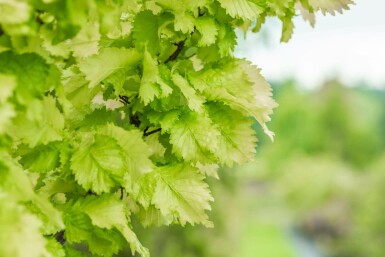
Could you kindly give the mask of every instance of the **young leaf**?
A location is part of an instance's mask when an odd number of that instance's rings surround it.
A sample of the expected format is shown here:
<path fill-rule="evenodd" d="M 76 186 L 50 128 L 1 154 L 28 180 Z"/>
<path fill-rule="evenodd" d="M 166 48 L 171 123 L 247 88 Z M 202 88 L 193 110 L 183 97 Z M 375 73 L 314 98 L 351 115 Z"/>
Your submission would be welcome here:
<path fill-rule="evenodd" d="M 140 56 L 136 49 L 116 48 L 103 48 L 99 54 L 91 56 L 79 62 L 78 66 L 81 71 L 85 74 L 87 80 L 90 82 L 89 87 L 95 87 L 99 83 L 110 76 L 114 74 L 123 70 L 128 70 L 133 69 L 140 59 Z"/>
<path fill-rule="evenodd" d="M 204 100 L 201 96 L 199 96 L 191 86 L 188 81 L 184 77 L 177 73 L 173 73 L 175 74 L 172 74 L 172 80 L 176 86 L 180 89 L 183 95 L 187 100 L 189 108 L 194 111 L 199 112 L 202 110 L 202 107 Z"/>
<path fill-rule="evenodd" d="M 321 10 L 324 15 L 327 13 L 334 15 L 336 14 L 336 12 L 342 13 L 344 9 L 345 10 L 350 10 L 349 5 L 353 4 L 355 3 L 351 0 L 308 0 L 310 5 L 316 10 Z"/>
<path fill-rule="evenodd" d="M 151 155 L 151 151 L 147 144 L 143 141 L 142 137 L 142 133 L 135 129 L 130 130 L 128 131 L 122 128 L 110 124 L 100 129 L 99 133 L 115 139 L 120 149 L 122 149 L 124 158 L 123 161 L 127 172 L 124 173 L 124 185 L 127 191 L 131 192 L 133 184 L 141 176 L 146 173 L 150 172 L 153 168 L 153 164 L 149 158 Z"/>
<path fill-rule="evenodd" d="M 28 212 L 26 209 L 19 205 L 6 194 L 2 191 L 0 191 L 0 222 L 1 226 L 0 241 L 0 256 L 13 256 L 20 257 L 24 256 L 39 257 L 54 257 L 46 250 L 46 241 L 40 231 L 42 223 L 38 218 Z M 22 240 L 23 244 L 19 244 L 20 240 Z"/>
<path fill-rule="evenodd" d="M 14 118 L 13 123 L 8 127 L 10 135 L 15 139 L 20 140 L 24 143 L 29 145 L 32 148 L 39 144 L 48 144 L 49 142 L 62 140 L 63 136 L 64 124 L 65 123 L 63 115 L 57 107 L 54 97 L 45 96 L 42 101 L 35 99 L 28 102 L 26 113 L 21 112 Z"/>
<path fill-rule="evenodd" d="M 218 139 L 219 133 L 205 112 L 201 114 L 191 111 L 185 110 L 180 115 L 179 119 L 171 126 L 167 126 L 165 118 L 161 122 L 162 126 L 165 130 L 165 131 L 170 133 L 170 142 L 172 145 L 172 152 L 179 157 L 184 159 L 185 161 L 200 162 L 208 162 L 210 157 L 218 148 Z"/>
<path fill-rule="evenodd" d="M 159 16 L 153 14 L 149 11 L 143 11 L 136 16 L 134 23 L 133 36 L 136 41 L 137 45 L 147 49 L 152 55 L 156 55 L 160 50 L 160 44 L 159 29 L 161 21 L 160 22 Z"/>
<path fill-rule="evenodd" d="M 221 5 L 231 17 L 236 18 L 251 20 L 257 17 L 261 13 L 263 9 L 251 1 L 245 0 L 217 0 L 219 1 Z"/>
<path fill-rule="evenodd" d="M 170 165 L 159 168 L 153 176 L 158 176 L 158 180 L 153 197 L 152 202 L 161 212 L 165 216 L 170 214 L 183 225 L 187 222 L 193 224 L 200 223 L 206 226 L 211 227 L 213 224 L 209 221 L 205 210 L 211 210 L 209 202 L 213 200 L 207 184 L 203 182 L 203 176 L 198 173 L 196 169 L 188 165 Z"/>
<path fill-rule="evenodd" d="M 81 142 L 78 149 L 71 158 L 71 168 L 79 184 L 86 190 L 91 190 L 96 193 L 108 192 L 122 181 L 127 167 L 125 161 L 125 156 L 123 151 L 117 142 L 117 141 L 110 137 L 99 135 L 93 135 L 93 133 L 87 133 L 82 135 Z"/>
<path fill-rule="evenodd" d="M 244 116 L 240 113 L 225 106 L 218 105 L 213 103 L 209 105 L 209 116 L 217 126 L 220 133 L 218 147 L 215 153 L 219 158 L 222 164 L 232 166 L 233 162 L 240 164 L 254 159 L 256 151 L 256 142 L 255 131 L 251 128 L 253 121 L 249 118 Z"/>

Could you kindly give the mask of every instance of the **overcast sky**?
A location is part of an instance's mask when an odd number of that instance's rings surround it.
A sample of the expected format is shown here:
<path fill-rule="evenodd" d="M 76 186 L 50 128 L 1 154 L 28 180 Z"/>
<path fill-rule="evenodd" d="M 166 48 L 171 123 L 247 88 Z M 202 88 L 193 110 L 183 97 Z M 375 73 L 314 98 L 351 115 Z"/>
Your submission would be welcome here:
<path fill-rule="evenodd" d="M 344 82 L 351 85 L 363 81 L 375 87 L 385 87 L 385 0 L 356 0 L 356 5 L 351 6 L 351 10 L 347 11 L 342 15 L 330 16 L 318 15 L 316 25 L 313 29 L 298 16 L 295 20 L 296 28 L 292 40 L 285 44 L 279 43 L 281 25 L 279 21 L 273 18 L 269 20 L 262 33 L 269 36 L 250 35 L 244 40 L 240 40 L 237 55 L 249 59 L 260 67 L 264 76 L 271 81 L 283 80 L 287 78 L 296 78 L 303 87 L 311 88 L 317 86 L 327 79 L 338 77 Z"/>

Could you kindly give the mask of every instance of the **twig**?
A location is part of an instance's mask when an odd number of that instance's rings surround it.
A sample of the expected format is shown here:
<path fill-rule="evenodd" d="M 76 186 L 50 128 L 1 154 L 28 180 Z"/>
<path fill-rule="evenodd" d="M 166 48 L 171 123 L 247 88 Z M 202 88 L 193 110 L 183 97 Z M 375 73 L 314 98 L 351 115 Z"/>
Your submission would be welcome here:
<path fill-rule="evenodd" d="M 120 200 L 122 200 L 124 195 L 124 191 L 123 187 L 120 187 Z"/>
<path fill-rule="evenodd" d="M 119 95 L 119 101 L 126 105 L 130 104 L 130 102 L 128 96 L 123 95 Z"/>
<path fill-rule="evenodd" d="M 57 232 L 54 236 L 57 241 L 58 242 L 62 245 L 64 245 L 66 242 L 66 240 L 64 236 L 65 230 L 60 230 L 62 231 Z"/>
<path fill-rule="evenodd" d="M 136 127 L 139 127 L 141 123 L 141 122 L 137 114 L 133 114 L 135 115 L 130 116 L 130 123 Z"/>
<path fill-rule="evenodd" d="M 145 137 L 155 133 L 161 131 L 161 128 L 157 128 L 159 129 L 152 130 L 154 131 L 146 132 L 147 130 L 144 131 L 143 136 L 145 136 Z"/>
<path fill-rule="evenodd" d="M 165 63 L 169 63 L 168 62 L 176 60 L 179 55 L 182 51 L 185 44 L 185 42 L 187 39 L 187 38 L 177 43 L 174 44 L 178 47 L 177 48 L 174 52 L 165 62 Z"/>

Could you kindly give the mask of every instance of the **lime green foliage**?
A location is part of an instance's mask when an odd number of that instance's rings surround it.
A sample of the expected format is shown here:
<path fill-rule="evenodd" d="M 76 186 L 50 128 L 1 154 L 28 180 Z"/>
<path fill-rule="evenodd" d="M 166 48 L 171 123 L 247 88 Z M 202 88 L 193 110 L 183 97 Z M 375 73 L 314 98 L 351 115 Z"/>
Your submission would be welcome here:
<path fill-rule="evenodd" d="M 251 129 L 251 118 L 255 118 L 269 136 L 274 137 L 265 124 L 276 105 L 271 96 L 271 88 L 261 75 L 258 68 L 246 61 L 234 58 L 232 54 L 236 43 L 235 29 L 248 27 L 256 21 L 259 27 L 266 16 L 278 16 L 283 22 L 283 42 L 291 37 L 293 26 L 291 19 L 301 5 L 308 16 L 319 10 L 333 13 L 347 7 L 348 1 L 276 1 L 220 0 L 179 1 L 163 0 L 96 1 L 90 0 L 40 1 L 2 0 L 0 4 L 0 132 L 1 179 L 0 184 L 1 226 L 0 256 L 79 256 L 87 252 L 94 255 L 111 256 L 129 244 L 132 251 L 148 257 L 148 252 L 139 242 L 131 226 L 131 217 L 137 217 L 143 225 L 180 224 L 197 224 L 212 225 L 205 211 L 210 209 L 211 194 L 204 180 L 208 176 L 217 176 L 218 164 L 230 166 L 254 159 L 256 136 Z M 87 250 L 75 248 L 78 243 L 86 244 Z M 16 240 L 11 236 L 2 236 L 16 233 L 22 240 Z"/>
<path fill-rule="evenodd" d="M 385 124 L 385 92 L 364 87 L 346 87 L 335 81 L 328 82 L 322 88 L 312 91 L 297 89 L 291 81 L 274 87 L 275 97 L 280 104 L 268 126 L 276 132 L 276 142 L 272 145 L 267 137 L 261 137 L 257 155 L 257 161 L 229 169 L 220 169 L 221 183 L 213 179 L 209 180 L 215 201 L 209 214 L 211 219 L 215 225 L 215 229 L 196 227 L 179 228 L 174 226 L 149 229 L 137 232 L 142 240 L 157 256 L 164 257 L 174 256 L 205 257 L 250 256 L 282 257 L 297 256 L 301 250 L 287 229 L 294 226 L 307 237 L 311 236 L 318 244 L 318 251 L 327 251 L 325 255 L 335 257 L 384 256 L 383 233 L 385 226 L 385 205 L 383 199 L 385 184 L 385 136 L 382 132 Z"/>

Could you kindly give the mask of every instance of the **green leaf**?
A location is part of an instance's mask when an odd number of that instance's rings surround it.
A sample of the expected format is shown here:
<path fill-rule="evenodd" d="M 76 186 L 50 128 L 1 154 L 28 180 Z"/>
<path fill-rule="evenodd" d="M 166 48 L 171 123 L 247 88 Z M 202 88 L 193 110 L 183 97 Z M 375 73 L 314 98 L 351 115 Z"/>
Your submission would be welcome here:
<path fill-rule="evenodd" d="M 13 118 L 16 114 L 14 108 L 12 104 L 8 103 L 8 99 L 12 96 L 17 84 L 16 77 L 11 75 L 6 75 L 0 74 L 0 135 L 5 132 L 6 132 L 6 128 L 9 124 L 12 117 Z"/>
<path fill-rule="evenodd" d="M 165 83 L 160 75 L 157 62 L 152 57 L 146 50 L 144 54 L 143 65 L 143 73 L 140 85 L 139 92 L 139 96 L 145 105 L 146 105 L 150 102 L 155 98 L 164 97 L 168 96 L 172 92 L 172 88 Z"/>
<path fill-rule="evenodd" d="M 47 238 L 47 243 L 46 247 L 47 249 L 53 257 L 66 257 L 66 255 L 65 250 L 64 250 L 62 245 L 57 241 L 53 238 Z"/>
<path fill-rule="evenodd" d="M 116 230 L 111 230 L 103 229 L 93 226 L 90 218 L 86 213 L 73 209 L 67 211 L 65 222 L 66 226 L 65 237 L 70 244 L 75 243 L 85 242 L 88 246 L 89 251 L 94 254 L 102 256 L 107 256 L 109 257 L 119 252 L 124 246 L 125 241 L 120 232 Z"/>
<path fill-rule="evenodd" d="M 0 74 L 2 73 L 15 76 L 17 79 L 17 86 L 16 93 L 20 101 L 24 102 L 32 96 L 37 97 L 41 97 L 50 87 L 46 82 L 49 72 L 49 67 L 46 63 L 43 58 L 38 55 L 34 53 L 30 53 L 19 55 L 9 52 L 0 53 Z"/>
<path fill-rule="evenodd" d="M 145 138 L 145 141 L 149 147 L 149 148 L 151 152 L 151 159 L 154 161 L 160 162 L 164 161 L 164 157 L 166 150 L 165 146 L 159 141 L 159 135 L 155 133 L 151 135 L 150 135 Z"/>
<path fill-rule="evenodd" d="M 0 74 L 0 104 L 4 104 L 8 99 L 8 98 L 12 96 L 17 84 L 16 77 L 11 75 L 8 75 Z"/>
<path fill-rule="evenodd" d="M 194 31 L 195 21 L 194 17 L 190 14 L 188 13 L 183 12 L 179 13 L 176 13 L 175 16 L 175 20 L 174 27 L 176 31 L 180 31 L 183 33 L 190 33 Z"/>
<path fill-rule="evenodd" d="M 321 10 L 324 15 L 327 13 L 334 15 L 336 14 L 336 12 L 342 13 L 344 9 L 345 10 L 350 10 L 349 5 L 351 5 L 355 3 L 351 0 L 308 0 L 310 5 L 316 10 Z"/>
<path fill-rule="evenodd" d="M 257 17 L 261 13 L 263 9 L 251 1 L 245 0 L 218 0 L 218 1 L 221 5 L 231 17 L 236 18 L 251 20 Z"/>
<path fill-rule="evenodd" d="M 22 1 L 16 0 L 3 0 L 0 4 L 0 23 L 14 25 L 14 24 L 18 24 L 29 21 L 32 15 L 32 10 L 31 6 L 27 3 Z"/>
<path fill-rule="evenodd" d="M 128 70 L 133 69 L 140 59 L 140 55 L 138 53 L 136 49 L 116 48 L 103 48 L 99 54 L 91 56 L 79 62 L 78 66 L 81 71 L 85 74 L 87 80 L 90 81 L 89 87 L 94 87 L 102 81 L 117 72 L 124 70 Z"/>
<path fill-rule="evenodd" d="M 7 132 L 7 128 L 10 126 L 10 122 L 12 118 L 16 115 L 16 113 L 13 106 L 12 105 L 7 103 L 8 104 L 0 104 L 0 135 L 6 132 Z"/>
<path fill-rule="evenodd" d="M 293 34 L 294 28 L 294 24 L 292 20 L 292 18 L 288 13 L 287 15 L 281 18 L 280 18 L 282 22 L 282 31 L 281 42 L 288 42 L 291 38 Z"/>
<path fill-rule="evenodd" d="M 166 117 L 162 119 L 161 124 L 163 129 L 170 134 L 170 142 L 172 145 L 172 152 L 186 161 L 198 162 L 207 162 L 211 156 L 218 148 L 218 139 L 219 133 L 215 126 L 205 113 L 200 114 L 186 110 L 180 114 L 179 119 L 169 124 Z"/>
<path fill-rule="evenodd" d="M 34 148 L 28 148 L 20 150 L 20 148 L 18 152 L 21 156 L 20 162 L 24 168 L 34 172 L 47 172 L 52 170 L 56 168 L 59 164 L 59 150 L 56 145 L 51 143 L 47 145 L 41 145 Z"/>
<path fill-rule="evenodd" d="M 127 224 L 126 211 L 123 202 L 121 201 L 113 195 L 109 194 L 104 194 L 100 196 L 89 196 L 80 200 L 73 205 L 73 209 L 74 208 L 87 214 L 90 218 L 93 225 L 101 228 L 105 228 L 110 229 L 116 226 L 126 226 Z"/>
<path fill-rule="evenodd" d="M 173 73 L 175 74 L 172 74 L 172 80 L 176 86 L 180 89 L 183 95 L 187 100 L 188 106 L 191 110 L 198 112 L 202 111 L 202 107 L 204 100 L 200 95 L 197 95 L 194 89 L 184 77 L 177 73 Z"/>
<path fill-rule="evenodd" d="M 154 175 L 159 177 L 153 196 L 152 203 L 161 211 L 162 215 L 166 216 L 170 214 L 183 225 L 187 223 L 196 224 L 202 224 L 211 228 L 212 224 L 208 219 L 208 215 L 204 212 L 211 209 L 209 202 L 213 200 L 207 184 L 203 182 L 203 175 L 199 174 L 197 170 L 191 166 L 178 164 L 180 165 L 171 165 L 160 167 Z"/>
<path fill-rule="evenodd" d="M 89 196 L 80 200 L 74 204 L 72 208 L 76 210 L 87 214 L 91 221 L 93 225 L 102 228 L 111 229 L 116 228 L 130 244 L 131 249 L 134 254 L 136 250 L 144 257 L 149 256 L 147 249 L 143 247 L 139 241 L 136 236 L 128 226 L 127 211 L 122 201 L 121 201 L 113 195 L 106 194 L 97 197 L 95 196 Z M 87 224 L 87 221 L 84 222 Z"/>
<path fill-rule="evenodd" d="M 286 15 L 288 9 L 292 6 L 293 0 L 268 0 L 270 1 L 266 1 L 266 4 L 269 8 L 271 12 L 272 12 L 279 17 L 282 17 Z"/>
<path fill-rule="evenodd" d="M 313 7 L 311 6 L 310 5 L 309 0 L 301 0 L 300 2 L 296 4 L 296 8 L 299 10 L 302 17 L 305 21 L 309 22 L 312 27 L 314 27 L 316 22 L 316 18 Z"/>
<path fill-rule="evenodd" d="M 125 161 L 125 156 L 123 151 L 115 139 L 106 136 L 98 135 L 94 135 L 91 133 L 87 133 L 82 136 L 81 142 L 77 150 L 71 158 L 71 168 L 79 184 L 86 190 L 91 190 L 96 193 L 108 192 L 122 181 L 127 167 Z"/>
<path fill-rule="evenodd" d="M 83 252 L 73 248 L 67 244 L 65 245 L 64 246 L 65 252 L 65 256 L 68 257 L 88 257 L 88 255 L 87 254 Z"/>
<path fill-rule="evenodd" d="M 150 172 L 153 168 L 153 163 L 149 158 L 151 155 L 151 150 L 142 138 L 142 132 L 135 129 L 129 130 L 129 131 L 119 127 L 109 124 L 99 130 L 99 133 L 115 139 L 115 140 L 122 150 L 124 154 L 124 163 L 125 163 L 127 172 L 125 172 L 125 187 L 128 192 L 132 192 L 132 184 L 135 183 L 138 178 L 144 174 Z"/>
<path fill-rule="evenodd" d="M 64 124 L 64 119 L 63 115 L 56 106 L 56 102 L 53 97 L 47 96 L 42 101 L 38 100 L 32 100 L 27 104 L 28 110 L 24 113 L 20 112 L 13 120 L 13 124 L 9 125 L 9 134 L 16 139 L 22 140 L 23 143 L 28 144 L 31 148 L 39 144 L 48 144 L 49 142 L 62 140 L 63 136 Z"/>
<path fill-rule="evenodd" d="M 159 33 L 160 21 L 159 16 L 152 14 L 151 11 L 143 11 L 136 15 L 133 27 L 133 36 L 136 41 L 137 45 L 147 49 L 154 56 L 159 53 L 160 49 L 160 37 Z"/>
<path fill-rule="evenodd" d="M 52 205 L 48 200 L 34 192 L 32 183 L 26 174 L 17 163 L 8 156 L 2 156 L 3 160 L 0 164 L 0 192 L 3 190 L 9 194 L 9 198 L 13 198 L 18 201 L 28 202 L 29 210 L 35 214 L 44 224 L 42 222 L 40 230 L 45 233 L 54 233 L 64 227 L 60 212 L 55 208 Z"/>
<path fill-rule="evenodd" d="M 254 103 L 255 107 L 251 111 L 252 116 L 260 123 L 266 135 L 268 135 L 272 141 L 275 134 L 270 131 L 267 127 L 266 123 L 271 120 L 269 116 L 273 113 L 273 109 L 278 106 L 272 97 L 272 88 L 263 76 L 261 75 L 260 70 L 257 66 L 253 65 L 250 62 L 242 60 L 244 61 L 240 61 L 240 65 L 243 69 L 253 86 Z"/>
<path fill-rule="evenodd" d="M 255 130 L 251 128 L 253 121 L 249 118 L 244 116 L 237 111 L 233 110 L 226 106 L 222 106 L 217 104 L 210 104 L 209 109 L 210 117 L 217 126 L 220 133 L 218 147 L 215 153 L 219 158 L 222 164 L 232 166 L 233 162 L 240 164 L 254 159 L 256 151 L 255 149 L 257 140 L 255 134 Z"/>
<path fill-rule="evenodd" d="M 0 222 L 1 226 L 0 241 L 0 256 L 7 256 L 22 257 L 26 256 L 35 257 L 48 257 L 53 256 L 46 250 L 46 241 L 40 231 L 42 223 L 38 218 L 28 212 L 23 206 L 19 205 L 10 197 L 1 190 L 0 191 Z M 21 244 L 18 242 L 24 242 Z"/>
<path fill-rule="evenodd" d="M 135 200 L 139 203 L 146 209 L 150 207 L 152 199 L 155 189 L 157 181 L 157 178 L 152 174 L 156 174 L 154 172 L 150 172 L 141 177 L 138 182 L 135 186 L 132 195 Z"/>
<path fill-rule="evenodd" d="M 218 33 L 218 29 L 217 27 L 214 19 L 206 17 L 202 17 L 204 18 L 200 18 L 196 19 L 195 23 L 197 30 L 201 33 L 201 37 L 198 43 L 198 46 L 206 46 L 214 44 L 216 41 Z"/>
<path fill-rule="evenodd" d="M 82 73 L 75 67 L 71 67 L 63 72 L 63 88 L 65 96 L 76 109 L 77 110 L 81 109 L 85 106 L 89 106 L 94 98 L 100 91 L 100 87 L 96 86 L 92 88 L 88 88 L 89 82 Z"/>
<path fill-rule="evenodd" d="M 95 21 L 90 21 L 87 26 L 83 26 L 80 30 L 76 35 L 76 36 L 65 42 L 65 45 L 70 48 L 73 53 L 74 57 L 82 58 L 90 56 L 98 53 L 99 47 L 99 43 L 101 36 L 99 30 L 99 24 Z"/>
<path fill-rule="evenodd" d="M 18 201 L 31 201 L 35 194 L 33 190 L 31 182 L 18 163 L 12 159 L 9 155 L 5 154 L 1 154 L 0 163 L 0 191 L 4 191 L 8 193 L 12 196 Z"/>
<path fill-rule="evenodd" d="M 172 224 L 173 220 L 173 218 L 171 214 L 166 216 L 163 216 L 160 210 L 159 210 L 152 205 L 145 209 L 144 208 L 140 209 L 139 213 L 137 214 L 141 223 L 144 227 L 157 226 L 168 225 Z"/>
<path fill-rule="evenodd" d="M 274 134 L 267 128 L 266 124 L 270 119 L 269 115 L 271 114 L 273 109 L 277 106 L 273 99 L 271 98 L 272 94 L 270 86 L 260 73 L 259 69 L 243 59 L 236 61 L 227 63 L 219 69 L 214 69 L 200 72 L 196 75 L 191 75 L 189 78 L 194 87 L 203 92 L 207 99 L 213 101 L 220 101 L 237 111 L 241 112 L 244 116 L 252 116 L 259 122 L 268 136 L 272 139 Z"/>

